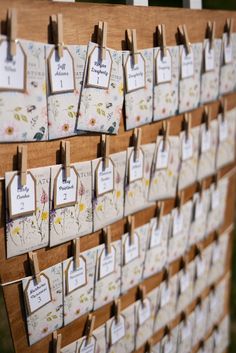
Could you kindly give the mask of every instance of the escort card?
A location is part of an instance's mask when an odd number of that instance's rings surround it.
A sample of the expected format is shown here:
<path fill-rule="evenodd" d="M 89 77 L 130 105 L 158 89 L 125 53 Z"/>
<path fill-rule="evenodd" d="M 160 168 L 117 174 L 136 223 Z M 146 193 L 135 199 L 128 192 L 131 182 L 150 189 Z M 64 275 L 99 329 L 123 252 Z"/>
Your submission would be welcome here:
<path fill-rule="evenodd" d="M 180 285 L 181 293 L 185 291 L 189 286 L 190 281 L 189 274 L 188 272 L 184 271 L 183 272 L 180 279 Z"/>
<path fill-rule="evenodd" d="M 191 49 L 189 54 L 188 55 L 185 49 L 186 48 L 183 48 L 181 56 L 181 78 L 183 79 L 191 77 L 194 75 L 194 57 L 193 50 Z"/>
<path fill-rule="evenodd" d="M 103 250 L 100 256 L 99 265 L 99 277 L 100 279 L 104 277 L 105 277 L 115 271 L 115 264 L 116 252 L 114 246 L 111 246 L 111 251 L 109 254 L 106 249 Z"/>
<path fill-rule="evenodd" d="M 233 57 L 233 51 L 232 44 L 231 40 L 227 45 L 227 39 L 225 38 L 223 47 L 224 55 L 224 61 L 225 65 L 228 64 L 232 63 Z"/>
<path fill-rule="evenodd" d="M 182 143 L 182 160 L 184 161 L 191 158 L 193 155 L 193 138 L 191 134 L 190 133 L 187 139 L 186 136 L 183 136 Z"/>
<path fill-rule="evenodd" d="M 169 156 L 170 148 L 170 144 L 167 140 L 164 147 L 164 140 L 162 139 L 159 144 L 157 151 L 156 166 L 156 170 L 164 169 L 168 167 Z"/>
<path fill-rule="evenodd" d="M 145 60 L 142 54 L 137 52 L 136 56 L 137 60 L 137 64 L 134 64 L 132 54 L 128 55 L 125 65 L 125 69 L 126 87 L 126 91 L 129 92 L 142 88 L 144 88 L 146 83 L 146 67 Z"/>
<path fill-rule="evenodd" d="M 205 72 L 212 71 L 215 69 L 215 54 L 214 43 L 211 49 L 210 47 L 210 43 L 209 39 L 207 40 L 206 41 L 204 53 L 205 65 Z"/>
<path fill-rule="evenodd" d="M 211 209 L 214 210 L 219 207 L 220 203 L 220 194 L 218 188 L 216 188 L 212 190 L 211 195 Z"/>
<path fill-rule="evenodd" d="M 54 48 L 49 56 L 48 60 L 49 72 L 49 77 L 51 93 L 57 93 L 70 92 L 75 90 L 75 80 L 74 63 L 73 58 L 71 54 L 68 49 L 69 48 L 63 47 L 63 56 L 59 58 L 58 51 Z"/>
<path fill-rule="evenodd" d="M 26 55 L 20 43 L 17 41 L 16 48 L 16 54 L 13 58 L 9 58 L 8 51 L 9 41 L 3 40 L 0 44 L 0 90 L 26 91 L 26 80 L 27 60 Z"/>
<path fill-rule="evenodd" d="M 65 169 L 61 168 L 55 178 L 54 185 L 54 208 L 58 208 L 62 207 L 75 205 L 77 201 L 78 187 L 78 174 L 75 168 L 74 167 L 70 167 L 70 176 L 66 178 L 65 177 Z"/>
<path fill-rule="evenodd" d="M 87 86 L 100 88 L 107 89 L 109 88 L 110 79 L 112 67 L 112 59 L 110 51 L 106 48 L 106 58 L 104 59 L 101 58 L 101 48 L 97 46 L 96 48 L 95 46 L 89 57 L 88 69 L 87 78 Z"/>
<path fill-rule="evenodd" d="M 226 140 L 228 136 L 228 124 L 227 119 L 222 119 L 222 117 L 220 117 L 219 120 L 219 141 L 222 142 Z"/>
<path fill-rule="evenodd" d="M 171 340 L 169 339 L 164 343 L 163 352 L 164 353 L 171 353 L 173 352 L 173 348 L 174 348 Z"/>
<path fill-rule="evenodd" d="M 119 316 L 116 321 L 115 317 L 111 323 L 110 332 L 111 345 L 115 344 L 117 342 L 125 336 L 125 319 L 123 315 L 119 315 Z"/>
<path fill-rule="evenodd" d="M 131 240 L 130 235 L 127 236 L 124 245 L 124 263 L 127 264 L 135 259 L 139 257 L 140 251 L 139 237 L 138 236 L 135 232 L 133 235 L 133 239 L 132 243 Z"/>
<path fill-rule="evenodd" d="M 140 301 L 140 304 L 138 308 L 138 323 L 140 327 L 142 325 L 150 318 L 151 314 L 151 304 L 149 299 L 147 298 L 146 298 L 142 301 Z"/>
<path fill-rule="evenodd" d="M 40 281 L 37 285 L 35 279 L 29 280 L 29 281 L 24 291 L 29 315 L 30 315 L 38 310 L 48 303 L 52 300 L 51 294 L 50 283 L 48 278 L 45 274 L 41 274 L 40 277 Z"/>
<path fill-rule="evenodd" d="M 183 227 L 183 216 L 181 210 L 175 209 L 175 211 L 173 217 L 173 236 L 177 235 L 178 234 L 182 231 Z"/>
<path fill-rule="evenodd" d="M 161 303 L 160 301 L 161 307 L 162 307 L 166 305 L 170 300 L 170 292 L 169 283 L 167 282 L 165 282 L 162 288 L 161 293 Z"/>
<path fill-rule="evenodd" d="M 13 219 L 17 217 L 29 215 L 35 213 L 36 209 L 36 181 L 33 175 L 28 171 L 26 178 L 26 185 L 22 186 L 20 184 L 20 175 L 16 174 L 13 177 L 9 185 L 8 190 L 8 198 L 9 206 L 10 218 Z"/>
<path fill-rule="evenodd" d="M 96 351 L 96 338 L 92 335 L 89 342 L 86 337 L 85 339 L 84 339 L 81 344 L 79 348 L 78 349 L 78 353 L 95 353 Z"/>
<path fill-rule="evenodd" d="M 197 278 L 201 278 L 199 277 L 203 276 L 204 273 L 206 269 L 205 262 L 201 256 L 198 256 L 196 259 L 196 264 Z"/>
<path fill-rule="evenodd" d="M 129 164 L 129 181 L 130 183 L 143 178 L 144 170 L 144 154 L 141 148 L 140 147 L 136 154 L 136 159 L 135 161 L 134 156 L 135 154 L 133 150 L 131 154 L 130 153 Z"/>
<path fill-rule="evenodd" d="M 210 129 L 207 129 L 205 124 L 203 124 L 201 130 L 201 152 L 203 153 L 207 151 L 211 148 L 211 133 Z"/>
<path fill-rule="evenodd" d="M 108 166 L 104 169 L 104 163 L 105 163 L 102 159 L 98 164 L 98 165 L 96 169 L 96 193 L 97 197 L 106 193 L 110 192 L 114 190 L 114 166 L 113 161 L 109 158 Z"/>
<path fill-rule="evenodd" d="M 77 289 L 87 284 L 87 274 L 86 261 L 81 255 L 79 258 L 79 266 L 76 270 L 74 261 L 72 259 L 68 265 L 66 272 L 67 295 Z"/>
<path fill-rule="evenodd" d="M 201 197 L 200 196 L 196 198 L 194 206 L 194 220 L 196 220 L 200 218 L 203 214 L 203 201 Z"/>
<path fill-rule="evenodd" d="M 170 52 L 167 48 L 165 57 L 160 49 L 158 52 L 156 58 L 156 80 L 157 84 L 169 82 L 171 82 L 172 76 L 172 61 Z"/>
<path fill-rule="evenodd" d="M 154 223 L 151 229 L 150 245 L 150 249 L 155 247 L 161 244 L 162 236 L 163 226 L 161 221 L 160 220 L 158 226 Z"/>

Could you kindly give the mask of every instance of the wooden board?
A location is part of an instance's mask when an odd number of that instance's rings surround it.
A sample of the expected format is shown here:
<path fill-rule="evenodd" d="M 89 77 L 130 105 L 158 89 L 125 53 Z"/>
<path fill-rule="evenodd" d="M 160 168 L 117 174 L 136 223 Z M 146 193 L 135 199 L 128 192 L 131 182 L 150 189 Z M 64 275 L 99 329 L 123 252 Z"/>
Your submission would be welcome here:
<path fill-rule="evenodd" d="M 86 44 L 92 37 L 93 31 L 99 20 L 108 21 L 108 47 L 119 49 L 123 48 L 126 28 L 137 28 L 138 48 L 153 47 L 156 26 L 161 23 L 166 24 L 167 36 L 167 45 L 175 44 L 176 27 L 180 24 L 186 23 L 191 42 L 203 41 L 207 20 L 216 21 L 216 36 L 220 37 L 227 17 L 232 17 L 236 20 L 236 12 L 161 8 L 153 7 L 149 8 L 114 5 L 86 4 L 79 3 L 73 4 L 53 3 L 45 1 L 7 0 L 0 0 L 0 17 L 3 30 L 5 26 L 6 11 L 8 7 L 16 7 L 18 12 L 18 37 L 37 41 L 48 42 L 49 32 L 49 15 L 61 12 L 64 16 L 64 44 Z M 52 352 L 51 335 L 30 347 L 28 346 L 21 286 L 20 282 L 4 287 L 4 295 L 15 349 L 17 353 L 42 353 Z M 4 217 L 4 181 L 0 181 L 0 274 L 2 283 L 16 280 L 30 274 L 26 254 L 6 260 L 4 226 L 5 222 Z M 59 153 L 60 141 L 56 141 L 28 143 L 28 167 L 32 168 L 60 163 Z M 86 136 L 72 137 L 68 139 L 71 143 L 71 163 L 96 158 L 100 137 L 95 134 Z M 42 249 L 38 251 L 39 265 L 42 270 L 66 259 L 71 254 L 71 241 L 50 249 Z M 0 178 L 6 172 L 17 168 L 16 159 L 17 143 L 0 144 Z M 82 334 L 86 317 L 82 317 L 61 329 L 63 346 L 78 338 Z M 235 174 L 230 180 L 225 223 L 221 226 L 221 231 L 225 230 L 233 221 L 235 197 Z M 119 135 L 111 137 L 111 154 L 125 149 L 129 146 L 131 133 L 124 131 L 123 119 Z M 160 122 L 142 127 L 142 143 L 154 142 L 161 126 Z M 81 238 L 81 252 L 101 243 L 101 231 Z M 154 216 L 155 208 L 151 207 L 135 214 L 135 225 L 139 226 L 149 221 L 150 217 Z M 96 311 L 96 327 L 105 322 L 111 316 L 111 306 L 110 304 Z M 170 134 L 176 134 L 180 133 L 183 116 L 179 115 L 170 119 Z M 119 239 L 125 228 L 125 219 L 112 225 L 112 240 Z M 132 288 L 121 300 L 123 308 L 134 302 L 137 294 L 137 288 Z M 163 274 L 159 274 L 144 281 L 148 292 L 162 281 Z M 192 126 L 200 125 L 202 112 L 202 107 L 193 112 Z M 236 93 L 228 96 L 228 110 L 236 106 Z M 185 190 L 185 200 L 190 199 L 196 189 L 195 184 Z M 216 118 L 219 102 L 211 103 L 213 118 Z M 166 214 L 173 206 L 173 200 L 165 201 Z M 221 170 L 221 176 L 233 169 L 235 165 L 233 164 Z M 175 273 L 179 269 L 180 261 L 176 261 L 172 266 Z M 204 243 L 205 246 L 214 240 L 211 233 Z M 155 341 L 161 338 L 163 332 L 161 331 L 154 335 Z M 194 248 L 190 248 L 190 255 L 194 256 Z M 225 314 L 228 310 L 228 300 L 226 300 Z M 226 272 L 231 268 L 228 261 Z M 211 178 L 207 178 L 208 186 Z M 231 254 L 231 245 L 228 252 Z M 143 348 L 138 352 L 144 352 Z M 175 324 L 179 321 L 177 317 Z"/>

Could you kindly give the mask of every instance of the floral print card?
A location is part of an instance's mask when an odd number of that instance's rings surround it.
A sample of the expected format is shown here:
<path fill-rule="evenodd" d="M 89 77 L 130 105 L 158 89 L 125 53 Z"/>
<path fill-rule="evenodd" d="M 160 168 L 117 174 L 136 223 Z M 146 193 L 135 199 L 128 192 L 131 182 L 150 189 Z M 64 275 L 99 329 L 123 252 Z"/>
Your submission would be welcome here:
<path fill-rule="evenodd" d="M 180 146 L 181 160 L 179 174 L 178 185 L 179 191 L 189 186 L 195 182 L 197 178 L 198 159 L 199 149 L 199 142 L 200 144 L 199 135 L 199 126 L 191 129 L 188 140 L 186 140 L 186 132 L 180 132 Z"/>
<path fill-rule="evenodd" d="M 200 125 L 200 151 L 198 165 L 198 180 L 202 180 L 202 179 L 214 174 L 215 172 L 215 164 L 217 144 L 218 127 L 218 123 L 216 119 L 215 119 L 210 122 L 208 129 L 205 123 Z"/>
<path fill-rule="evenodd" d="M 195 43 L 190 45 L 193 52 L 194 72 L 193 76 L 185 78 L 180 78 L 179 85 L 179 113 L 181 113 L 197 108 L 199 104 L 200 100 L 200 79 L 202 63 L 202 43 Z M 180 45 L 180 52 L 182 52 L 184 48 Z"/>
<path fill-rule="evenodd" d="M 195 274 L 194 291 L 194 295 L 193 293 L 194 298 L 197 298 L 203 291 L 207 286 L 208 284 L 208 278 L 210 267 L 212 248 L 211 244 L 205 248 L 196 256 L 194 260 L 195 262 Z"/>
<path fill-rule="evenodd" d="M 211 70 L 207 71 L 205 67 L 205 61 L 202 66 L 203 68 L 201 78 L 201 104 L 204 104 L 215 100 L 218 98 L 219 90 L 220 69 L 221 57 L 222 40 L 220 39 L 214 39 L 213 47 L 214 49 L 214 66 L 213 70 Z M 204 48 L 204 52 L 209 49 L 209 39 L 205 39 L 203 44 Z M 204 57 L 206 56 L 205 54 Z"/>
<path fill-rule="evenodd" d="M 139 50 L 139 55 L 140 53 L 145 62 L 145 70 L 146 74 L 145 81 L 145 87 L 141 88 L 131 91 L 125 90 L 125 123 L 126 131 L 149 123 L 152 121 L 153 109 L 153 48 L 149 49 Z M 129 57 L 131 52 L 123 52 L 123 60 L 124 72 Z"/>
<path fill-rule="evenodd" d="M 60 263 L 47 269 L 40 273 L 40 277 L 42 282 L 43 276 L 48 279 L 50 290 L 51 300 L 43 306 L 31 313 L 30 313 L 28 309 L 26 311 L 26 315 L 28 334 L 29 344 L 31 345 L 37 342 L 47 336 L 55 330 L 59 329 L 63 324 L 63 305 L 62 272 L 62 267 L 61 263 Z M 23 291 L 25 292 L 31 281 L 33 277 L 27 277 L 22 280 Z M 40 287 L 40 281 L 38 286 L 37 284 L 35 288 L 35 293 L 39 293 Z M 25 296 L 25 305 L 27 304 L 26 295 Z M 29 306 L 26 305 L 26 309 Z"/>
<path fill-rule="evenodd" d="M 148 200 L 148 196 L 150 180 L 151 167 L 152 163 L 155 144 L 151 143 L 150 144 L 142 145 L 138 152 L 138 157 L 136 161 L 134 159 L 134 147 L 129 147 L 127 151 L 126 173 L 125 190 L 125 201 L 124 212 L 125 216 L 131 214 L 148 207 L 153 204 Z M 131 174 L 135 175 L 134 174 L 138 169 L 138 167 L 141 171 L 139 175 L 131 180 Z"/>
<path fill-rule="evenodd" d="M 63 282 L 64 304 L 64 325 L 66 325 L 92 310 L 93 308 L 94 285 L 95 273 L 95 269 L 97 254 L 96 248 L 93 248 L 80 254 L 80 263 L 78 269 L 74 269 L 74 262 L 72 257 L 68 259 L 63 262 Z"/>
<path fill-rule="evenodd" d="M 91 174 L 92 176 L 91 167 L 91 161 L 87 162 L 82 162 L 71 165 L 71 170 L 73 167 L 77 174 L 77 199 L 74 205 L 57 208 L 55 204 L 55 186 L 61 171 L 62 165 L 51 166 L 51 179 L 50 202 L 50 246 L 54 246 L 84 235 L 92 232 L 92 193 Z"/>
<path fill-rule="evenodd" d="M 175 197 L 176 193 L 178 178 L 178 172 L 180 164 L 180 140 L 178 136 L 169 136 L 167 142 L 166 147 L 167 148 L 163 149 L 163 137 L 158 136 L 156 142 L 155 150 L 154 152 L 152 164 L 149 192 L 149 201 L 155 201 Z"/>
<path fill-rule="evenodd" d="M 95 329 L 92 334 L 90 342 L 87 341 L 87 336 L 84 336 L 66 346 L 62 348 L 61 347 L 60 353 L 85 353 L 83 352 L 99 353 L 106 352 L 106 344 L 105 329 L 105 325 L 102 325 Z"/>
<path fill-rule="evenodd" d="M 112 353 L 123 352 L 130 353 L 134 351 L 135 335 L 135 325 L 134 320 L 135 322 L 134 309 L 134 304 L 133 304 L 124 309 L 121 313 L 121 317 L 124 321 L 124 325 L 125 329 L 123 333 L 124 333 L 124 336 L 114 343 L 111 342 L 112 338 L 111 337 L 111 332 L 112 328 L 115 323 L 114 320 L 116 320 L 115 317 L 112 318 L 106 322 L 106 337 L 107 345 L 108 349 L 107 352 Z"/>
<path fill-rule="evenodd" d="M 0 141 L 3 142 L 28 141 L 39 141 L 48 139 L 47 107 L 46 100 L 46 84 L 44 44 L 25 40 L 20 40 L 20 45 L 24 52 L 27 58 L 26 77 L 26 87 L 25 92 L 9 91 L 0 91 L 0 118 L 1 122 L 0 131 Z"/>
<path fill-rule="evenodd" d="M 94 301 L 94 310 L 95 310 L 107 304 L 115 299 L 120 296 L 121 286 L 121 241 L 119 240 L 111 243 L 111 253 L 108 253 L 106 248 L 104 244 L 97 246 L 97 252 L 96 269 L 95 278 Z"/>
<path fill-rule="evenodd" d="M 88 77 L 89 59 L 91 55 L 97 47 L 97 44 L 90 42 L 88 45 L 84 77 L 80 101 L 79 114 L 77 124 L 77 129 L 83 131 L 98 132 L 112 134 L 117 134 L 119 129 L 120 121 L 122 113 L 123 99 L 123 80 L 122 57 L 122 52 L 110 49 L 106 49 L 106 55 L 111 57 L 112 64 L 111 65 L 111 71 L 109 84 L 107 89 L 96 87 L 88 86 Z"/>
<path fill-rule="evenodd" d="M 218 144 L 216 158 L 216 167 L 217 169 L 221 168 L 226 165 L 233 162 L 235 158 L 235 151 L 236 129 L 236 109 L 234 109 L 227 111 L 223 119 L 222 113 L 218 115 Z"/>
<path fill-rule="evenodd" d="M 78 107 L 83 77 L 87 47 L 84 45 L 67 45 L 64 49 L 72 59 L 74 71 L 74 89 L 70 91 L 53 93 L 51 91 L 49 79 L 50 72 L 49 65 L 49 60 L 55 49 L 55 45 L 46 45 L 47 73 L 47 93 L 48 115 L 49 135 L 49 139 L 63 138 L 77 134 L 76 127 L 78 115 Z M 58 66 L 63 64 L 58 59 Z M 58 73 L 62 72 L 63 73 L 61 69 L 58 69 Z"/>
<path fill-rule="evenodd" d="M 222 53 L 221 58 L 220 79 L 220 95 L 226 94 L 234 91 L 235 89 L 236 83 L 235 85 L 236 79 L 236 33 L 232 33 L 231 36 L 232 56 L 232 61 L 231 61 L 227 63 L 225 62 L 224 53 L 224 47 L 227 43 L 228 37 L 227 33 L 223 33 L 222 44 Z"/>
<path fill-rule="evenodd" d="M 207 296 L 206 298 L 201 301 L 195 308 L 194 322 L 193 329 L 193 338 L 192 343 L 193 347 L 201 340 L 205 337 L 206 331 L 207 322 L 208 308 L 208 304 L 209 300 Z"/>
<path fill-rule="evenodd" d="M 176 352 L 177 346 L 177 336 L 176 332 L 177 330 L 175 326 L 174 330 L 173 328 L 169 334 L 165 334 L 161 340 L 161 352 L 165 353 L 169 353 Z"/>
<path fill-rule="evenodd" d="M 178 294 L 176 312 L 180 313 L 189 305 L 192 300 L 193 295 L 194 273 L 195 265 L 194 261 L 189 262 L 191 263 L 186 264 L 185 268 L 181 269 L 178 274 Z"/>
<path fill-rule="evenodd" d="M 149 224 L 146 224 L 140 227 L 139 227 L 134 230 L 133 239 L 131 239 L 131 235 L 128 233 L 122 235 L 122 272 L 121 289 L 121 293 L 123 294 L 133 287 L 141 282 L 143 275 L 143 269 L 147 244 L 147 241 L 149 229 Z"/>
<path fill-rule="evenodd" d="M 8 199 L 7 197 L 9 185 L 13 179 L 12 178 L 18 173 L 14 172 L 7 172 L 5 175 L 6 207 L 6 236 L 7 258 L 22 254 L 47 246 L 49 241 L 49 194 L 50 174 L 50 170 L 47 166 L 43 168 L 37 168 L 28 170 L 35 179 L 36 189 L 36 211 L 28 215 L 23 215 L 13 219 L 10 218 Z"/>
<path fill-rule="evenodd" d="M 192 350 L 192 337 L 194 318 L 194 311 L 190 312 L 185 319 L 180 321 L 179 325 L 178 326 L 178 336 L 177 340 L 178 344 L 177 343 L 178 348 L 177 349 L 177 353 L 190 353 Z"/>
<path fill-rule="evenodd" d="M 124 209 L 124 182 L 125 178 L 126 158 L 126 151 L 122 151 L 111 155 L 109 157 L 113 163 L 114 169 L 114 185 L 113 190 L 105 193 L 98 196 L 96 194 L 96 187 L 97 183 L 96 176 L 96 171 L 98 167 L 99 163 L 103 163 L 101 158 L 92 161 L 93 188 L 93 221 L 94 225 L 93 226 L 95 231 L 117 221 L 123 217 Z"/>
<path fill-rule="evenodd" d="M 167 260 L 168 238 L 169 234 L 170 220 L 170 215 L 166 215 L 157 220 L 157 218 L 152 218 L 150 221 L 148 235 L 147 247 L 144 265 L 143 278 L 147 278 L 161 271 L 166 266 Z"/>
<path fill-rule="evenodd" d="M 171 58 L 171 80 L 168 82 L 157 83 L 157 56 L 160 55 L 160 48 L 154 48 L 154 63 L 155 73 L 156 80 L 154 80 L 153 106 L 153 120 L 157 121 L 177 114 L 179 97 L 178 96 L 179 83 L 178 79 L 179 75 L 179 46 L 174 46 L 170 47 L 167 47 Z"/>
<path fill-rule="evenodd" d="M 189 233 L 190 226 L 192 213 L 192 201 L 190 200 L 184 204 L 179 208 L 174 208 L 171 212 L 171 222 L 169 239 L 168 246 L 168 261 L 171 262 L 184 255 L 185 251 L 187 250 Z"/>
<path fill-rule="evenodd" d="M 219 238 L 213 243 L 212 243 L 211 264 L 209 273 L 208 277 L 208 281 L 209 285 L 213 283 L 219 278 L 222 276 L 225 270 L 226 260 L 227 252 L 228 254 L 229 234 L 227 233 L 222 234 L 224 235 L 219 236 Z"/>
<path fill-rule="evenodd" d="M 191 245 L 195 244 L 200 241 L 205 237 L 206 231 L 207 214 L 209 209 L 210 201 L 210 193 L 208 189 L 207 189 L 200 192 L 202 193 L 198 192 L 193 195 L 193 209 L 189 235 L 189 245 Z"/>
<path fill-rule="evenodd" d="M 148 293 L 143 300 L 138 300 L 135 304 L 135 324 L 136 328 L 135 337 L 135 348 L 136 350 L 146 343 L 146 342 L 153 334 L 153 327 L 158 296 L 159 288 L 157 287 Z"/>
<path fill-rule="evenodd" d="M 175 274 L 175 275 L 169 278 L 169 279 L 162 282 L 161 283 L 159 287 L 159 295 L 157 301 L 157 308 L 155 317 L 154 328 L 154 332 L 158 331 L 170 322 L 175 317 L 178 286 L 178 274 Z"/>

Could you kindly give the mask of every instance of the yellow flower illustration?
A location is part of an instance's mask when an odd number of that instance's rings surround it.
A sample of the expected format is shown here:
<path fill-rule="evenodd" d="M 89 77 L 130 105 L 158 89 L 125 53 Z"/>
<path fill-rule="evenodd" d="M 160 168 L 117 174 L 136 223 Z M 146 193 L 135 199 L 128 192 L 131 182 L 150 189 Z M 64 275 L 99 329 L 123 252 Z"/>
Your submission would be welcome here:
<path fill-rule="evenodd" d="M 101 204 L 97 206 L 97 211 L 103 211 L 103 205 Z"/>
<path fill-rule="evenodd" d="M 154 184 L 156 185 L 158 183 L 158 179 L 156 177 L 154 180 Z"/>
<path fill-rule="evenodd" d="M 172 176 L 173 174 L 171 170 L 168 170 L 168 176 Z"/>
<path fill-rule="evenodd" d="M 128 193 L 128 197 L 134 197 L 134 192 L 133 191 L 129 191 Z"/>
<path fill-rule="evenodd" d="M 16 226 L 12 231 L 12 235 L 15 236 L 19 235 L 20 231 L 20 227 L 18 226 Z"/>
<path fill-rule="evenodd" d="M 42 85 L 42 91 L 45 95 L 46 93 L 46 81 L 44 81 Z"/>
<path fill-rule="evenodd" d="M 116 193 L 116 197 L 117 199 L 121 197 L 121 191 L 119 189 Z"/>
<path fill-rule="evenodd" d="M 48 218 L 48 212 L 47 211 L 43 211 L 41 215 L 41 217 L 42 221 L 46 221 Z"/>
<path fill-rule="evenodd" d="M 80 202 L 79 207 L 80 212 L 83 212 L 84 211 L 86 207 L 85 204 L 81 203 Z"/>
<path fill-rule="evenodd" d="M 149 186 L 149 179 L 146 179 L 145 181 L 145 185 L 148 186 Z"/>
<path fill-rule="evenodd" d="M 62 217 L 58 217 L 56 218 L 54 223 L 57 224 L 61 224 L 62 221 Z"/>
<path fill-rule="evenodd" d="M 119 88 L 118 86 L 118 91 L 121 96 L 123 96 L 123 83 L 120 83 Z"/>

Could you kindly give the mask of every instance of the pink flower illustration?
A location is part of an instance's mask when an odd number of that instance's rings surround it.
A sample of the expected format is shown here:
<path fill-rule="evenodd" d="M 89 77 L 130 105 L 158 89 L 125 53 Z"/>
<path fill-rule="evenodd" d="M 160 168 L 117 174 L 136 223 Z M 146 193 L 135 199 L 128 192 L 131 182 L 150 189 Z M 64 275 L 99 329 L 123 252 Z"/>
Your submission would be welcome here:
<path fill-rule="evenodd" d="M 44 189 L 43 189 L 40 201 L 41 201 L 42 204 L 44 204 L 48 202 L 48 196 Z"/>

